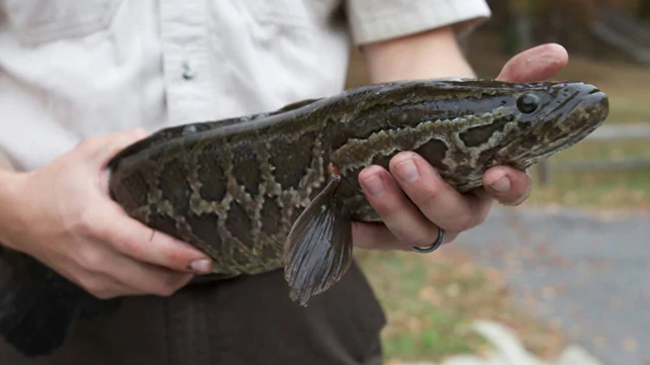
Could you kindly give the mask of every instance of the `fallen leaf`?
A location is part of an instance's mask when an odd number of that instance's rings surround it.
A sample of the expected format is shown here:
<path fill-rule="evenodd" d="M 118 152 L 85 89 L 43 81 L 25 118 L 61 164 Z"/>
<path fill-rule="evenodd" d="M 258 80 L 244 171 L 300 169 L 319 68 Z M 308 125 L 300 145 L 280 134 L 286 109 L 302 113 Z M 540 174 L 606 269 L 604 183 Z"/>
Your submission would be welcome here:
<path fill-rule="evenodd" d="M 626 338 L 623 342 L 623 347 L 626 352 L 633 353 L 637 351 L 638 346 L 637 341 L 633 338 Z"/>

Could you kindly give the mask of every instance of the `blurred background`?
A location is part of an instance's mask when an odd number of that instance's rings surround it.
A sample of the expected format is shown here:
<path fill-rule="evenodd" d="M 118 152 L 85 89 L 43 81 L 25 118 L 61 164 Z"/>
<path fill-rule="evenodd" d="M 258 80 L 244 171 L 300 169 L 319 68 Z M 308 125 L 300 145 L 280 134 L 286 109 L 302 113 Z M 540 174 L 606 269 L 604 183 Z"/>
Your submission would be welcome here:
<path fill-rule="evenodd" d="M 389 365 L 418 361 L 437 362 L 456 354 L 494 355 L 496 346 L 472 329 L 476 320 L 490 320 L 504 325 L 517 337 L 525 351 L 535 358 L 553 363 L 566 354 L 567 348 L 577 346 L 598 359 L 579 363 L 650 365 L 650 0 L 491 0 L 492 18 L 461 43 L 479 78 L 495 78 L 506 60 L 519 51 L 545 42 L 558 42 L 568 49 L 571 58 L 568 67 L 555 80 L 579 80 L 597 85 L 610 96 L 610 115 L 604 126 L 582 143 L 553 157 L 533 170 L 534 188 L 530 199 L 519 208 L 496 207 L 483 225 L 461 235 L 455 243 L 431 255 L 361 252 L 359 258 L 388 314 L 388 325 L 383 334 L 384 349 Z M 369 83 L 360 54 L 354 53 L 350 64 L 348 88 Z"/>

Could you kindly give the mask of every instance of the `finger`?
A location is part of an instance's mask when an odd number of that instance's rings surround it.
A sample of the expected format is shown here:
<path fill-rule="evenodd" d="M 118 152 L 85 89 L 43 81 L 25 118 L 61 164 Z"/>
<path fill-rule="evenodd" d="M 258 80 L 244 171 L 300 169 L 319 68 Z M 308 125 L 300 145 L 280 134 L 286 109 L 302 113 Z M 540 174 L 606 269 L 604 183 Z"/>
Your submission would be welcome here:
<path fill-rule="evenodd" d="M 498 80 L 510 82 L 525 82 L 542 81 L 552 77 L 563 68 L 567 65 L 569 57 L 565 48 L 558 44 L 550 43 L 529 49 L 516 55 L 506 63 L 497 79 Z"/>
<path fill-rule="evenodd" d="M 97 233 L 119 252 L 140 261 L 178 271 L 185 272 L 191 271 L 198 274 L 207 274 L 212 272 L 212 262 L 208 256 L 197 249 L 166 234 L 156 231 L 125 215 L 119 206 L 110 201 L 111 208 L 103 208 L 97 220 L 98 224 Z"/>
<path fill-rule="evenodd" d="M 105 168 L 110 159 L 126 147 L 146 137 L 149 134 L 142 128 L 135 129 L 119 132 L 109 134 L 84 140 L 80 146 L 88 153 L 92 160 L 96 164 L 101 166 L 101 168 Z"/>
<path fill-rule="evenodd" d="M 121 296 L 138 294 L 140 291 L 125 285 L 110 276 L 99 271 L 84 271 L 80 274 L 76 275 L 68 275 L 60 271 L 61 274 L 94 296 L 100 299 L 109 299 Z"/>
<path fill-rule="evenodd" d="M 97 246 L 92 248 L 88 247 L 75 251 L 76 258 L 58 271 L 64 276 L 76 283 L 90 293 L 98 298 L 105 299 L 128 295 L 152 294 L 165 295 L 174 291 L 189 281 L 194 276 L 189 273 L 174 271 L 136 261 L 112 249 L 108 246 Z"/>
<path fill-rule="evenodd" d="M 411 246 L 407 244 L 395 236 L 384 224 L 376 223 L 369 223 L 353 222 L 353 241 L 355 246 L 360 248 L 378 250 L 410 250 Z M 445 232 L 445 243 L 451 242 L 457 237 L 457 233 L 451 232 Z M 436 236 L 431 239 L 431 244 L 435 240 Z"/>
<path fill-rule="evenodd" d="M 443 180 L 432 166 L 420 156 L 412 152 L 403 152 L 395 156 L 391 161 L 389 166 L 391 172 L 403 190 L 429 221 L 435 222 L 439 226 L 448 231 L 461 232 L 474 226 L 476 218 L 474 214 L 471 197 L 462 195 Z"/>
<path fill-rule="evenodd" d="M 386 227 L 396 237 L 398 242 L 397 246 L 402 249 L 407 249 L 411 246 L 424 246 L 434 241 L 438 234 L 438 227 L 424 216 L 413 203 L 409 201 L 394 180 L 386 170 L 378 166 L 370 166 L 362 171 L 359 175 L 359 182 L 370 203 L 381 217 Z"/>
<path fill-rule="evenodd" d="M 483 184 L 486 191 L 493 197 L 505 205 L 517 206 L 527 199 L 530 194 L 532 182 L 530 176 L 526 173 L 509 167 L 501 166 L 490 168 L 483 176 Z"/>
<path fill-rule="evenodd" d="M 395 236 L 384 224 L 378 223 L 370 223 L 352 222 L 353 242 L 356 247 L 367 249 L 386 250 L 392 250 L 397 249 L 406 250 L 409 248 Z"/>
<path fill-rule="evenodd" d="M 163 296 L 167 296 L 172 294 L 185 285 L 193 278 L 192 274 L 174 271 L 136 261 L 131 258 L 124 255 L 119 255 L 106 266 L 104 273 L 110 276 L 126 287 L 130 288 L 131 294 L 153 294 Z"/>
<path fill-rule="evenodd" d="M 479 187 L 471 191 L 472 192 L 468 195 L 472 197 L 471 204 L 473 205 L 473 209 L 475 217 L 475 225 L 479 225 L 483 223 L 486 219 L 489 213 L 494 200 L 493 196 L 483 187 Z"/>

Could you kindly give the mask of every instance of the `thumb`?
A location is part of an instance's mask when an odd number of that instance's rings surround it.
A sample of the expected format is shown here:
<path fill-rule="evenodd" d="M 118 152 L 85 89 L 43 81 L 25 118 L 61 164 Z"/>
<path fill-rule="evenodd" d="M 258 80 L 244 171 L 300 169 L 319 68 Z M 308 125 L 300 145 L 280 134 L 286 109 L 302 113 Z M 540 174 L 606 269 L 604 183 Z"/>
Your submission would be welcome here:
<path fill-rule="evenodd" d="M 102 168 L 105 168 L 113 157 L 122 150 L 132 144 L 148 136 L 148 132 L 141 128 L 113 133 L 102 136 L 90 138 L 82 142 L 79 147 L 84 150 L 94 163 Z"/>
<path fill-rule="evenodd" d="M 529 82 L 542 81 L 552 77 L 567 65 L 569 57 L 565 48 L 558 44 L 549 43 L 526 50 L 512 57 L 505 65 L 496 80 L 511 82 Z"/>

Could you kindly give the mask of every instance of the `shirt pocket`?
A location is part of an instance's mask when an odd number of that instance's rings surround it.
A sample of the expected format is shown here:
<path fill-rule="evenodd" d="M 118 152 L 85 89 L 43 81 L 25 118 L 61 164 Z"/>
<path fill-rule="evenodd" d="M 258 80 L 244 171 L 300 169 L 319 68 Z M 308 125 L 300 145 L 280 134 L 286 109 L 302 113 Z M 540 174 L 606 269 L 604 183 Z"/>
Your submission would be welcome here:
<path fill-rule="evenodd" d="M 5 11 L 10 25 L 17 35 L 20 41 L 32 45 L 36 45 L 61 39 L 83 37 L 107 28 L 110 24 L 117 9 L 122 0 L 5 0 Z"/>

